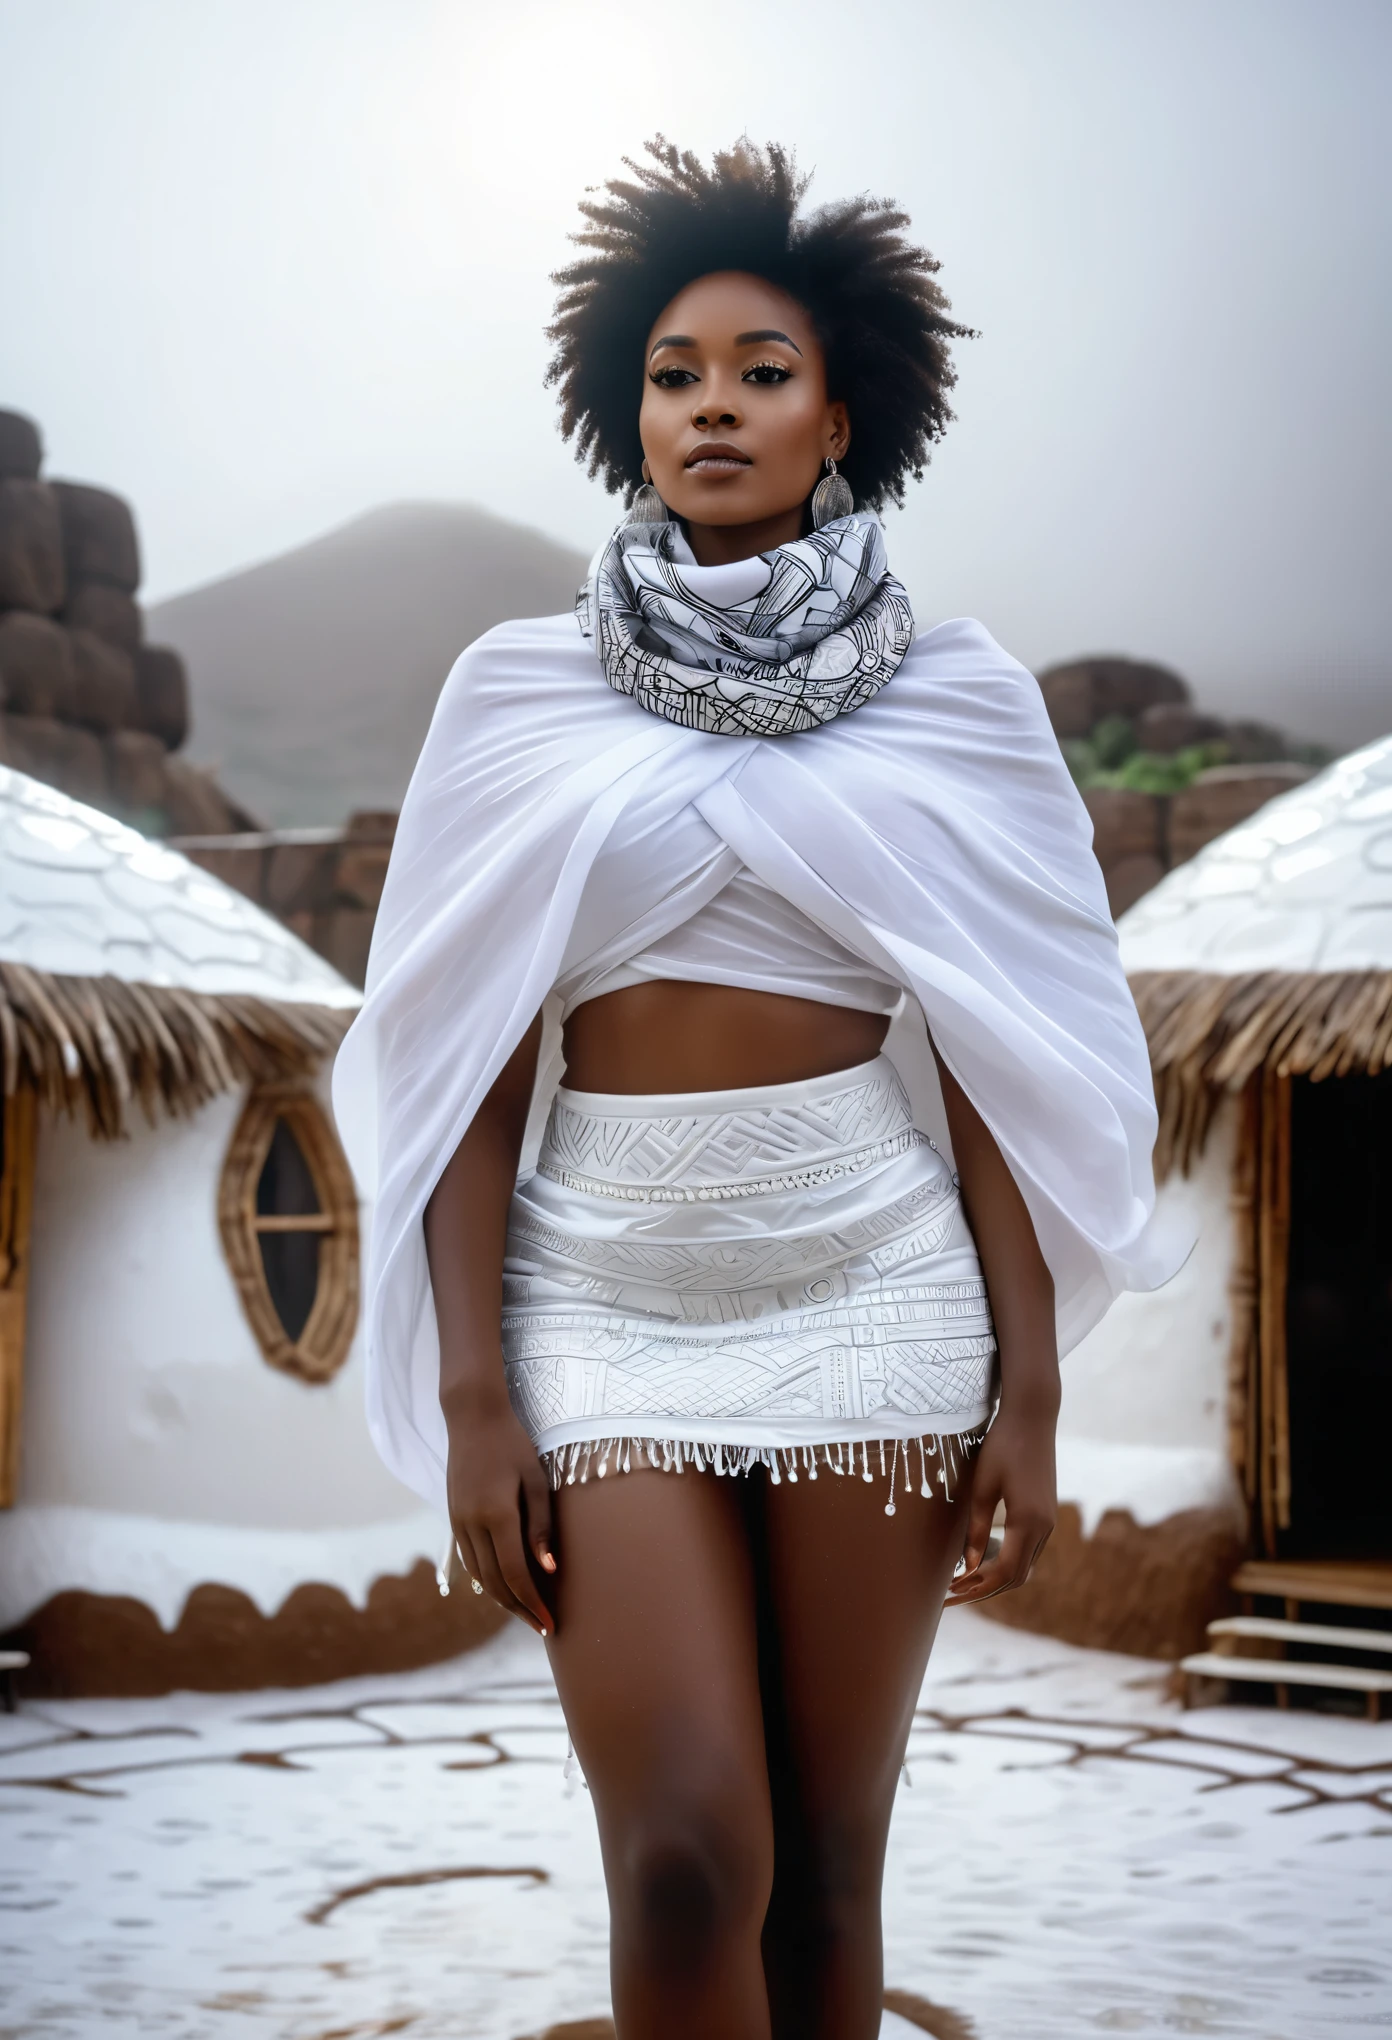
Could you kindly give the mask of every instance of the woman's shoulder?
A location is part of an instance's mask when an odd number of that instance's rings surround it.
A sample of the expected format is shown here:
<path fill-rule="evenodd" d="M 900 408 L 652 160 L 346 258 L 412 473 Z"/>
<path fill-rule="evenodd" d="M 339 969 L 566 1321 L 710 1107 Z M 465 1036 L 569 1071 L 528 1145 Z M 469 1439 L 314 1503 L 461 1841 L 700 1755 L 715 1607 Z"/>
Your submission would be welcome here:
<path fill-rule="evenodd" d="M 593 660 L 593 653 L 583 636 L 573 609 L 557 614 L 509 619 L 494 625 L 472 641 L 460 654 L 458 663 L 467 660 L 480 664 L 495 658 L 505 659 L 518 654 L 533 655 L 540 653 L 561 658 L 587 653 Z"/>
<path fill-rule="evenodd" d="M 983 623 L 973 617 L 955 617 L 916 634 L 905 660 L 905 665 L 936 677 L 959 675 L 963 677 L 997 677 L 1038 690 L 1033 675 L 994 639 Z"/>
<path fill-rule="evenodd" d="M 1056 750 L 1038 682 L 1028 668 L 1004 649 L 978 619 L 958 616 L 917 634 L 883 699 L 909 715 L 931 714 L 934 719 L 1032 731 Z"/>
<path fill-rule="evenodd" d="M 531 698 L 560 686 L 573 688 L 576 682 L 595 677 L 598 669 L 593 650 L 582 635 L 573 611 L 554 615 L 510 619 L 496 624 L 468 644 L 455 660 L 442 691 L 442 699 L 503 702 L 519 690 Z"/>

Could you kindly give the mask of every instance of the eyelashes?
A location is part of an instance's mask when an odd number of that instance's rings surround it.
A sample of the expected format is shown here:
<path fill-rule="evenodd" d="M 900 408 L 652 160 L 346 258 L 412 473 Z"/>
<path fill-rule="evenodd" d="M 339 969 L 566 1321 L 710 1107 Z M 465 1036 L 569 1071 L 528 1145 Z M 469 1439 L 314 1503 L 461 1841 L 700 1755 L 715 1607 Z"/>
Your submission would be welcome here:
<path fill-rule="evenodd" d="M 754 363 L 742 373 L 741 380 L 765 386 L 777 386 L 792 379 L 793 372 L 784 364 L 774 361 Z M 678 365 L 668 365 L 651 372 L 649 379 L 658 387 L 675 390 L 688 386 L 700 380 L 693 371 Z"/>

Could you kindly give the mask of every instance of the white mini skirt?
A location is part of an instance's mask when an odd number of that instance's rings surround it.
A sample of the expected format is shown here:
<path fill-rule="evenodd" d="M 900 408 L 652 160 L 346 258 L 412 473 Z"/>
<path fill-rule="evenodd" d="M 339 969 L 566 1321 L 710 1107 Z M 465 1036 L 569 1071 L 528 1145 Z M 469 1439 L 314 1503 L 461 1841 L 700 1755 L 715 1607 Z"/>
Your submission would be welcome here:
<path fill-rule="evenodd" d="M 518 1186 L 510 1213 L 504 1275 L 503 1344 L 510 1398 L 556 1483 L 640 1467 L 743 1473 L 761 1464 L 773 1480 L 817 1477 L 818 1468 L 889 1478 L 893 1486 L 947 1490 L 967 1447 L 979 1440 L 992 1408 L 996 1349 L 985 1285 L 952 1170 L 914 1123 L 895 1065 L 885 1058 L 805 1082 L 734 1091 L 632 1096 L 558 1091 L 534 1174 Z"/>

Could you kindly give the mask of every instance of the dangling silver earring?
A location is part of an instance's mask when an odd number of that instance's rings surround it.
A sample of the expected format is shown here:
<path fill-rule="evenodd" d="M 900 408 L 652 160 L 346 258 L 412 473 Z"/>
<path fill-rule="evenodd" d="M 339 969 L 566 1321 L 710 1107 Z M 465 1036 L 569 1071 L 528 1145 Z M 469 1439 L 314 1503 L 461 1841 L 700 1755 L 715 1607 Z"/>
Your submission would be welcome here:
<path fill-rule="evenodd" d="M 643 482 L 636 492 L 624 522 L 628 525 L 668 523 L 672 520 L 670 510 L 650 481 L 647 459 L 642 464 Z"/>
<path fill-rule="evenodd" d="M 828 456 L 826 460 L 827 472 L 817 484 L 811 497 L 811 512 L 814 528 L 820 530 L 831 522 L 851 515 L 855 507 L 854 498 L 848 482 L 838 472 L 836 460 Z"/>
<path fill-rule="evenodd" d="M 624 521 L 628 525 L 653 524 L 671 522 L 670 511 L 653 485 L 645 482 L 636 491 Z"/>

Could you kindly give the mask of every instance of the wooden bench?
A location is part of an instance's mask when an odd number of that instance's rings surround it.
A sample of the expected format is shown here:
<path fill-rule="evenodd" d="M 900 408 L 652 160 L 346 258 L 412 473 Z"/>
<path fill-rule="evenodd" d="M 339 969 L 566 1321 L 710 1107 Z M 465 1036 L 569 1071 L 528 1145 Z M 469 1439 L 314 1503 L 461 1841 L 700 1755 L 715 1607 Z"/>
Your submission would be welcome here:
<path fill-rule="evenodd" d="M 1187 1706 L 1199 1705 L 1229 1698 L 1231 1684 L 1271 1684 L 1279 1706 L 1289 1706 L 1289 1689 L 1352 1691 L 1364 1694 L 1368 1720 L 1379 1721 L 1384 1696 L 1392 1691 L 1392 1667 L 1344 1662 L 1316 1662 L 1288 1657 L 1291 1646 L 1392 1660 L 1392 1632 L 1247 1615 L 1216 1620 L 1208 1624 L 1209 1650 L 1181 1660 Z"/>
<path fill-rule="evenodd" d="M 1249 1602 L 1255 1597 L 1273 1597 L 1284 1601 L 1287 1618 L 1297 1620 L 1301 1603 L 1362 1607 L 1392 1612 L 1392 1562 L 1373 1560 L 1247 1560 L 1232 1577 L 1232 1587 Z"/>

